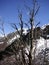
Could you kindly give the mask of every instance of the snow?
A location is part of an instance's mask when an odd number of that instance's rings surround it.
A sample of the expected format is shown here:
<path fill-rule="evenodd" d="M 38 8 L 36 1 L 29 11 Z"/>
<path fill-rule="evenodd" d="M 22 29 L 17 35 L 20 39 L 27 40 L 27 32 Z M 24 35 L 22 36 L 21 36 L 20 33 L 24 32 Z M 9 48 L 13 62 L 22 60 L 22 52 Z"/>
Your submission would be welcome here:
<path fill-rule="evenodd" d="M 46 26 L 46 24 L 42 26 L 41 29 L 44 29 Z"/>
<path fill-rule="evenodd" d="M 40 37 L 40 39 L 37 39 L 37 43 L 38 45 L 37 46 L 38 48 L 43 45 L 44 45 L 44 38 Z"/>
<path fill-rule="evenodd" d="M 20 34 L 19 36 L 17 33 L 16 38 L 20 38 Z"/>
<path fill-rule="evenodd" d="M 47 41 L 47 46 L 49 49 L 49 38 Z"/>
<path fill-rule="evenodd" d="M 44 48 L 46 47 L 49 48 L 49 39 L 45 40 L 44 38 L 40 37 L 41 38 L 37 40 L 37 53 L 41 52 L 42 49 L 46 49 Z M 45 45 L 46 45 L 47 46 L 45 46 Z"/>
<path fill-rule="evenodd" d="M 7 43 L 8 45 L 12 43 L 17 37 L 16 36 L 11 39 L 9 39 Z"/>
<path fill-rule="evenodd" d="M 23 34 L 27 35 L 25 34 L 27 34 L 27 30 L 26 28 L 23 32 Z"/>
<path fill-rule="evenodd" d="M 37 41 L 38 45 L 37 46 L 38 48 L 43 45 L 44 48 L 46 46 L 44 46 L 47 41 L 47 47 L 49 47 L 49 39 L 45 40 L 44 38 L 40 37 L 41 38 L 37 40 L 38 42 Z"/>
<path fill-rule="evenodd" d="M 42 29 L 46 28 L 47 25 L 49 25 L 49 23 L 44 25 L 40 28 Z"/>
<path fill-rule="evenodd" d="M 37 39 L 37 46 L 36 50 L 36 54 L 37 56 L 39 52 L 40 53 L 42 49 L 45 49 L 45 45 L 47 42 L 47 48 L 49 48 L 49 39 L 45 40 L 44 38 L 40 37 L 40 39 Z M 27 46 L 25 49 L 27 54 L 29 54 L 30 46 Z M 32 50 L 32 54 L 34 51 L 35 50 Z M 34 49 L 34 48 L 33 47 L 33 49 Z"/>
<path fill-rule="evenodd" d="M 10 38 L 7 43 L 8 45 L 15 41 L 17 39 L 21 37 L 17 34 L 18 35 L 14 36 L 11 40 Z"/>

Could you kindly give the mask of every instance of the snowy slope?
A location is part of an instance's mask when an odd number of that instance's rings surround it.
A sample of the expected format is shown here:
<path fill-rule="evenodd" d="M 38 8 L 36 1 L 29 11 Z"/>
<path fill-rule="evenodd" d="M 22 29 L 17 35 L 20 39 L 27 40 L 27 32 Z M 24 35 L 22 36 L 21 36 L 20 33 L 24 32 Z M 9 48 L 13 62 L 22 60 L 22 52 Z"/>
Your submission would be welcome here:
<path fill-rule="evenodd" d="M 40 50 L 45 49 L 45 42 L 47 42 L 47 47 L 49 48 L 49 39 L 47 39 L 47 41 L 43 38 L 41 36 L 40 39 L 37 39 L 37 52 L 42 51 Z M 18 34 L 16 35 L 10 39 L 9 37 L 9 40 L 7 42 L 7 46 L 11 44 L 13 43 L 11 42 L 14 42 L 17 38 L 21 38 L 20 37 Z M 24 29 L 23 34 L 25 34 L 25 36 L 28 32 L 26 31 L 29 29 L 25 28 Z M 41 27 L 43 28 L 41 29 L 43 29 L 47 26 L 45 25 Z M 49 25 L 49 24 L 48 23 L 48 25 Z M 27 52 L 28 52 L 28 51 L 27 50 Z"/>
<path fill-rule="evenodd" d="M 45 40 L 44 38 L 40 37 L 40 39 L 37 39 L 37 46 L 36 51 L 36 55 L 38 55 L 38 53 L 39 53 L 43 50 L 45 49 L 45 45 L 47 42 L 47 48 L 49 48 L 49 39 Z M 28 46 L 24 49 L 27 51 L 25 52 L 29 54 L 30 46 Z M 32 54 L 34 51 L 35 50 L 32 50 Z M 35 43 L 34 42 L 34 44 L 35 44 Z M 33 47 L 33 49 L 34 49 L 34 48 Z"/>
<path fill-rule="evenodd" d="M 47 25 L 48 27 L 49 23 L 44 25 L 40 28 L 42 29 L 46 28 Z"/>
<path fill-rule="evenodd" d="M 37 40 L 37 51 L 39 52 L 43 49 L 45 49 L 45 46 L 46 44 L 48 49 L 49 47 L 49 39 L 45 40 L 44 38 L 40 37 L 41 38 Z"/>

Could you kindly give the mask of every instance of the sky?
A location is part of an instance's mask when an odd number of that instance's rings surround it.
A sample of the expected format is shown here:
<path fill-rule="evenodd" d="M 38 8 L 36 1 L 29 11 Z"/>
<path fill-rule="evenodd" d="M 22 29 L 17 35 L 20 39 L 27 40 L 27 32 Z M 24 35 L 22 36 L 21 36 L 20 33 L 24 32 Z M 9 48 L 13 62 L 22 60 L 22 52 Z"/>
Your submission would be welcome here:
<path fill-rule="evenodd" d="M 26 9 L 25 5 L 30 6 L 28 7 L 32 7 L 32 0 L 0 0 L 0 22 L 3 21 L 5 25 L 4 26 L 6 35 L 7 34 L 15 30 L 11 27 L 12 26 L 8 24 L 11 23 L 16 23 L 17 27 L 18 26 L 20 25 L 18 24 L 20 21 L 18 15 L 18 9 L 22 11 L 23 17 L 23 19 L 26 23 L 28 20 L 28 12 L 30 12 Z M 40 26 L 45 25 L 43 24 L 48 24 L 49 22 L 49 0 L 37 0 L 40 7 L 39 11 L 35 18 L 36 18 L 36 20 L 35 24 L 40 21 Z"/>

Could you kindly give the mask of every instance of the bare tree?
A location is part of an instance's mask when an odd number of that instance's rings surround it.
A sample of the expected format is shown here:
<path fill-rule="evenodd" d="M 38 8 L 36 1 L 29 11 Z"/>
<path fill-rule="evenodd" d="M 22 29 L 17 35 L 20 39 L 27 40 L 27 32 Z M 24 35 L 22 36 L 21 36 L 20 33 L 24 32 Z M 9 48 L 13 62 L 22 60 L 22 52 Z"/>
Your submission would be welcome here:
<path fill-rule="evenodd" d="M 22 64 L 25 65 L 26 60 L 25 62 L 24 50 L 23 49 L 25 44 L 23 40 L 23 25 L 22 14 L 19 10 L 18 13 L 19 11 L 19 17 L 20 21 L 19 26 L 20 24 L 20 30 L 19 30 L 14 22 L 12 25 L 12 26 L 18 33 L 20 37 L 19 41 L 19 45 L 21 46 L 19 46 L 21 51 L 22 57 Z M 16 52 L 15 51 L 15 53 L 16 53 Z"/>
<path fill-rule="evenodd" d="M 29 65 L 32 65 L 32 51 L 34 43 L 32 42 L 34 41 L 33 32 L 34 28 L 33 30 L 34 22 L 34 18 L 36 15 L 39 9 L 39 5 L 36 9 L 37 4 L 36 6 L 37 2 L 36 0 L 33 0 L 33 8 L 30 12 L 30 20 L 29 18 L 31 28 L 30 33 L 31 36 L 30 37 L 31 47 L 30 45 L 29 57 L 28 56 L 29 60 Z"/>
<path fill-rule="evenodd" d="M 25 55 L 26 54 L 28 58 L 29 61 L 27 62 L 29 62 L 28 65 L 32 65 L 33 64 L 34 65 L 32 57 L 32 52 L 34 45 L 34 39 L 33 35 L 34 31 L 33 33 L 34 27 L 33 29 L 34 23 L 34 19 L 36 18 L 34 18 L 38 12 L 39 8 L 39 5 L 37 8 L 37 4 L 38 5 L 36 0 L 33 0 L 33 8 L 30 10 L 29 8 L 30 14 L 29 13 L 30 19 L 29 17 L 30 29 L 31 27 L 29 34 L 29 39 L 27 39 L 31 41 L 27 43 L 30 43 L 30 47 L 29 56 L 27 53 L 23 53 L 24 52 L 23 47 L 24 49 L 23 45 L 21 51 L 22 51 L 22 57 L 23 65 L 25 65 L 26 64 Z M 20 43 L 23 44 L 24 44 L 23 37 L 23 26 L 22 13 L 19 12 L 20 25 L 20 29 L 21 31 L 20 33 L 16 25 L 17 24 L 12 24 L 12 27 L 17 30 L 17 31 L 20 36 Z M 29 27 L 26 23 L 24 24 L 28 26 L 29 29 Z M 36 49 L 36 48 L 35 47 L 35 49 Z"/>

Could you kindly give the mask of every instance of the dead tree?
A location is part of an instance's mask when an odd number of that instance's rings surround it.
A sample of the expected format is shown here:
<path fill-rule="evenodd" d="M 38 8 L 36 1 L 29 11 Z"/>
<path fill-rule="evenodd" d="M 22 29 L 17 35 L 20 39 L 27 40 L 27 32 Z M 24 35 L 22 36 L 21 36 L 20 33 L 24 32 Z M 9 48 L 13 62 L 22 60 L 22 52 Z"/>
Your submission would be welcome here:
<path fill-rule="evenodd" d="M 37 4 L 36 6 L 37 2 L 36 0 L 33 0 L 33 8 L 30 12 L 30 20 L 29 18 L 30 23 L 29 21 L 31 27 L 30 34 L 30 40 L 31 44 L 29 54 L 28 59 L 29 57 L 29 65 L 32 65 L 32 51 L 34 43 L 33 44 L 34 39 L 33 34 L 34 27 L 33 29 L 34 23 L 34 18 L 38 12 L 39 8 L 39 5 L 36 9 Z"/>
<path fill-rule="evenodd" d="M 22 65 L 25 65 L 25 61 L 26 63 L 25 59 L 24 50 L 23 51 L 24 47 L 25 43 L 24 44 L 23 37 L 23 25 L 22 14 L 19 10 L 18 13 L 19 11 L 19 17 L 20 21 L 19 26 L 20 24 L 20 30 L 18 30 L 17 25 L 14 23 L 12 23 L 12 26 L 18 33 L 20 37 L 19 40 L 18 44 L 19 42 L 20 51 L 21 49 L 22 59 Z M 15 53 L 16 55 L 16 52 Z"/>
<path fill-rule="evenodd" d="M 26 54 L 29 60 L 29 61 L 28 65 L 32 65 L 32 62 L 34 64 L 32 60 L 33 60 L 32 57 L 32 53 L 34 42 L 33 44 L 34 39 L 33 34 L 34 27 L 33 29 L 34 23 L 34 18 L 38 12 L 39 8 L 39 7 L 40 6 L 36 7 L 37 5 L 37 1 L 35 0 L 33 0 L 33 9 L 28 11 L 30 11 L 29 17 L 30 16 L 29 20 L 30 26 L 30 34 L 28 35 L 30 35 L 28 40 L 30 40 L 30 47 L 29 56 L 27 53 L 23 53 L 23 47 L 24 49 L 23 45 L 21 51 L 22 49 L 22 57 L 23 65 L 25 65 L 25 58 L 24 54 Z M 21 12 L 19 16 L 20 22 L 20 26 L 21 30 L 20 28 L 21 32 L 20 33 L 16 25 L 17 24 L 13 24 L 13 26 L 12 27 L 17 30 L 17 31 L 20 36 L 20 42 L 21 44 L 19 45 L 24 44 L 23 39 L 23 22 L 22 18 L 22 14 Z M 29 43 L 29 42 L 28 41 L 28 43 Z"/>

